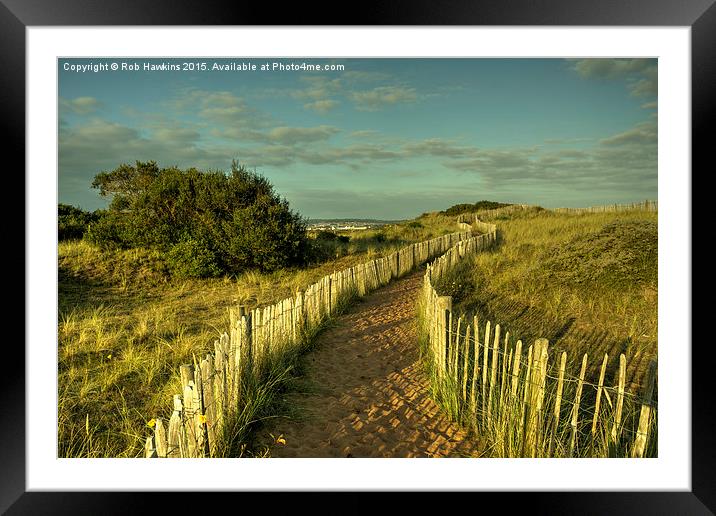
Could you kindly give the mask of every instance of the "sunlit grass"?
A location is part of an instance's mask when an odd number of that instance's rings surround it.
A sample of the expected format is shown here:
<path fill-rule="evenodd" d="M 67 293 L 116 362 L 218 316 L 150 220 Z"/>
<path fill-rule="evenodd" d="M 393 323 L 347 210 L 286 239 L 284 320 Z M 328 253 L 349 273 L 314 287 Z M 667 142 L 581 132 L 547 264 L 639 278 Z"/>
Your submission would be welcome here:
<path fill-rule="evenodd" d="M 58 422 L 59 457 L 136 457 L 142 455 L 147 421 L 158 416 L 169 418 L 172 395 L 180 392 L 179 365 L 191 363 L 213 349 L 213 341 L 229 328 L 229 308 L 244 304 L 249 308 L 271 304 L 293 295 L 325 275 L 392 252 L 406 244 L 456 231 L 454 218 L 433 215 L 422 220 L 420 225 L 398 224 L 379 230 L 350 232 L 351 239 L 339 253 L 304 268 L 285 269 L 270 273 L 247 271 L 235 276 L 209 279 L 171 279 L 160 253 L 141 249 L 106 251 L 83 241 L 63 241 L 58 246 L 59 285 L 58 328 Z M 275 400 L 276 386 L 283 384 L 295 366 L 295 357 L 289 354 L 273 364 L 267 383 L 247 386 L 243 408 L 227 429 L 227 437 L 221 451 L 225 454 L 241 454 L 245 448 L 249 427 L 264 418 Z M 312 335 L 306 337 L 308 346 Z"/>
<path fill-rule="evenodd" d="M 525 342 L 532 342 L 541 336 L 550 340 L 550 349 L 568 352 L 571 361 L 579 361 L 583 352 L 595 357 L 609 353 L 609 371 L 613 370 L 620 353 L 626 354 L 631 374 L 628 380 L 632 389 L 638 388 L 649 359 L 657 355 L 657 301 L 656 212 L 628 212 L 575 215 L 555 214 L 547 210 L 514 214 L 496 221 L 500 244 L 489 252 L 477 253 L 464 260 L 436 286 L 441 294 L 453 296 L 454 311 L 497 323 Z M 599 360 L 590 361 L 588 378 L 597 375 Z"/>
<path fill-rule="evenodd" d="M 458 314 L 476 315 L 482 325 L 488 320 L 502 327 L 500 354 L 489 357 L 500 356 L 494 375 L 498 396 L 486 396 L 480 379 L 476 390 L 466 381 L 474 370 L 474 339 L 462 350 L 453 367 L 450 361 L 445 372 L 439 370 L 429 339 L 424 307 L 426 300 L 422 298 L 417 311 L 422 363 L 430 381 L 431 395 L 450 418 L 471 430 L 483 446 L 483 457 L 628 457 L 632 453 L 641 407 L 643 373 L 657 352 L 656 326 L 657 308 L 656 214 L 630 213 L 577 216 L 558 215 L 536 211 L 501 220 L 499 246 L 466 258 L 435 283 L 439 295 L 452 295 L 453 332 Z M 525 403 L 526 371 L 523 362 L 514 398 L 501 382 L 515 378 L 502 363 L 511 364 L 517 338 L 526 343 L 520 356 L 525 358 L 525 349 L 538 337 L 551 337 L 542 410 L 537 418 L 534 445 L 527 437 Z M 614 364 L 622 352 L 627 358 L 627 388 L 624 396 L 622 418 L 616 440 L 611 435 L 616 397 Z M 575 428 L 570 423 L 577 387 L 575 363 L 587 352 L 587 373 Z M 570 351 L 572 362 L 567 364 L 558 419 L 554 414 L 557 397 L 558 358 L 562 349 Z M 594 374 L 599 371 L 605 351 L 611 356 L 599 406 Z M 656 457 L 658 440 L 655 409 L 644 455 Z M 619 340 L 620 331 L 628 339 Z M 509 341 L 504 331 L 512 332 Z"/>

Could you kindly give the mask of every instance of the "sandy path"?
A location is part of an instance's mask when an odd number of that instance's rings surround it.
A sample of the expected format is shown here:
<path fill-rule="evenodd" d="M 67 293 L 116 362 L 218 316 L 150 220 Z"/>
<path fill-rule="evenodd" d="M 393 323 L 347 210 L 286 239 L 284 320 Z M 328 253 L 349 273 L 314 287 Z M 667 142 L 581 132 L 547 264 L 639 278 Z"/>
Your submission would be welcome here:
<path fill-rule="evenodd" d="M 447 419 L 428 395 L 428 383 L 419 366 L 415 322 L 415 304 L 422 282 L 423 272 L 418 271 L 375 292 L 340 316 L 335 326 L 321 334 L 316 350 L 304 357 L 306 378 L 311 383 L 308 392 L 293 392 L 286 395 L 288 405 L 298 408 L 293 418 L 276 418 L 259 430 L 259 444 L 269 446 L 271 457 L 421 457 L 472 456 L 477 453 L 477 445 L 466 437 L 466 433 Z M 283 434 L 286 444 L 277 444 L 268 436 L 271 432 L 275 437 Z"/>

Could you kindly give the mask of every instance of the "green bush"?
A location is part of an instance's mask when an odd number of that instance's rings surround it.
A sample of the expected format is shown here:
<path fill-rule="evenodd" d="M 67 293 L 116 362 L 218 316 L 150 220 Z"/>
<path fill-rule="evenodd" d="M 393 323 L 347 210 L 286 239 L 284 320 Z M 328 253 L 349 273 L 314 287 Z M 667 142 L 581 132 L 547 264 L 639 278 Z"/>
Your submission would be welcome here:
<path fill-rule="evenodd" d="M 307 256 L 307 262 L 311 264 L 317 263 L 321 263 L 332 258 L 334 258 L 340 245 L 335 241 L 331 241 L 315 239 L 311 239 L 309 242 Z"/>
<path fill-rule="evenodd" d="M 373 241 L 377 243 L 385 243 L 387 240 L 387 235 L 383 232 L 377 232 L 372 238 Z"/>
<path fill-rule="evenodd" d="M 60 203 L 58 206 L 58 241 L 74 239 L 81 239 L 85 234 L 90 224 L 94 223 L 100 219 L 101 215 L 101 211 L 89 212 L 83 211 L 82 209 L 69 205 Z"/>
<path fill-rule="evenodd" d="M 125 164 L 110 172 L 103 172 L 95 176 L 92 186 L 100 190 L 100 195 L 112 197 L 108 213 L 90 227 L 86 238 L 104 247 L 159 249 L 166 253 L 170 268 L 175 275 L 194 277 L 214 276 L 221 273 L 236 273 L 249 267 L 267 271 L 305 263 L 307 244 L 305 219 L 290 209 L 287 201 L 276 194 L 267 179 L 232 162 L 231 172 L 202 172 L 193 168 L 182 170 L 175 167 L 160 169 L 155 162 L 138 162 L 133 166 Z"/>
<path fill-rule="evenodd" d="M 103 248 L 116 249 L 126 249 L 138 246 L 131 244 L 135 239 L 129 219 L 121 214 L 109 212 L 94 223 L 89 224 L 84 236 L 85 239 Z"/>
<path fill-rule="evenodd" d="M 457 204 L 439 213 L 448 216 L 456 216 L 465 213 L 469 213 L 493 209 L 508 206 L 511 204 L 484 200 L 471 204 Z"/>
<path fill-rule="evenodd" d="M 217 260 L 216 254 L 206 243 L 200 242 L 194 239 L 187 239 L 176 244 L 170 249 L 166 255 L 166 262 L 173 276 L 192 278 L 199 278 L 219 276 L 222 272 Z"/>
<path fill-rule="evenodd" d="M 246 268 L 256 268 L 266 271 L 272 271 L 288 265 L 305 263 L 307 246 L 305 222 L 289 210 L 287 201 L 283 200 L 278 201 L 269 195 L 260 195 L 253 204 L 234 211 L 232 220 L 225 222 L 222 226 L 224 232 L 222 240 L 226 245 L 224 256 L 229 270 L 240 270 Z"/>

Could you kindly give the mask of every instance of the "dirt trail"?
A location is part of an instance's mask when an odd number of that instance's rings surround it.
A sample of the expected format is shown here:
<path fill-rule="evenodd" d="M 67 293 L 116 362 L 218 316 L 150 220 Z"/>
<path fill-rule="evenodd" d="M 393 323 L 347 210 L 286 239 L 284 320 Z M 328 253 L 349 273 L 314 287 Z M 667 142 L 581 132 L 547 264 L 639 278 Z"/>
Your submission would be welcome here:
<path fill-rule="evenodd" d="M 286 395 L 288 405 L 297 408 L 295 418 L 276 418 L 259 430 L 259 444 L 269 446 L 271 457 L 466 457 L 478 455 L 477 444 L 443 414 L 428 395 L 428 383 L 418 362 L 417 338 L 415 324 L 415 304 L 422 282 L 423 272 L 418 271 L 381 289 L 367 297 L 338 318 L 336 325 L 320 335 L 316 350 L 304 357 L 306 376 L 311 386 L 303 392 L 293 392 Z M 287 444 L 274 443 L 270 435 L 283 436 Z"/>

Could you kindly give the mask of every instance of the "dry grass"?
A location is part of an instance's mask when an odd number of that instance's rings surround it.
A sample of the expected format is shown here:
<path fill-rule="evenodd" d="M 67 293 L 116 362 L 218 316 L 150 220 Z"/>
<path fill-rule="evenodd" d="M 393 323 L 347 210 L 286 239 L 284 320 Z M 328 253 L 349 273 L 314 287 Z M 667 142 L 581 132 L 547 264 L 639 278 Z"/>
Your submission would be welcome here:
<path fill-rule="evenodd" d="M 538 336 L 547 338 L 553 351 L 567 351 L 573 366 L 585 352 L 590 354 L 588 378 L 595 379 L 604 353 L 609 353 L 608 371 L 615 371 L 619 353 L 625 353 L 628 361 L 628 384 L 632 390 L 638 389 L 650 359 L 657 356 L 657 213 L 631 212 L 570 215 L 535 210 L 495 220 L 498 228 L 498 245 L 490 252 L 476 254 L 465 260 L 436 287 L 444 295 L 452 295 L 455 311 L 498 323 L 515 337 L 531 344 Z"/>
<path fill-rule="evenodd" d="M 537 456 L 628 457 L 636 434 L 641 405 L 642 385 L 649 362 L 657 357 L 657 213 L 631 212 L 579 215 L 558 215 L 541 209 L 498 219 L 498 245 L 488 251 L 469 256 L 435 283 L 439 294 L 453 296 L 453 324 L 458 314 L 477 315 L 482 327 L 488 320 L 501 326 L 501 349 L 495 373 L 496 385 L 499 389 L 504 378 L 511 382 L 509 369 L 503 369 L 502 362 L 509 364 L 517 339 L 523 340 L 523 365 L 526 349 L 539 337 L 547 337 L 550 342 L 544 404 L 545 408 L 535 452 Z M 524 364 L 515 399 L 505 394 L 499 402 L 478 389 L 475 394 L 467 383 L 467 399 L 476 396 L 476 406 L 464 400 L 461 384 L 466 371 L 469 377 L 474 367 L 474 340 L 459 359 L 459 367 L 443 375 L 437 374 L 435 358 L 427 340 L 427 324 L 419 308 L 422 354 L 434 397 L 451 418 L 472 429 L 486 445 L 485 457 L 525 457 L 527 442 L 522 430 L 525 415 L 520 403 L 525 382 Z M 614 397 L 619 354 L 624 353 L 627 360 L 627 384 L 620 439 L 610 439 L 614 406 L 604 393 L 596 425 L 592 431 L 599 370 L 605 353 L 610 354 L 604 385 Z M 574 405 L 579 364 L 584 353 L 589 355 L 586 382 L 579 407 L 579 421 L 573 435 L 569 421 Z M 562 350 L 569 353 L 559 423 L 553 428 L 559 360 Z M 657 438 L 656 411 L 652 411 L 650 435 L 645 452 L 646 456 L 657 456 Z M 490 419 L 483 410 L 486 402 L 498 416 Z M 572 435 L 576 436 L 574 450 L 570 450 Z M 504 337 L 510 331 L 509 343 Z"/>
<path fill-rule="evenodd" d="M 58 423 L 59 457 L 140 457 L 147 433 L 142 431 L 148 421 L 156 416 L 169 417 L 171 395 L 180 391 L 178 368 L 213 349 L 213 340 L 229 327 L 229 308 L 241 303 L 251 307 L 271 304 L 291 295 L 329 273 L 387 254 L 408 243 L 455 231 L 454 218 L 434 215 L 420 221 L 420 227 L 403 224 L 393 225 L 380 231 L 350 232 L 351 240 L 328 260 L 302 269 L 283 270 L 267 274 L 248 271 L 236 277 L 201 280 L 178 280 L 170 278 L 160 252 L 144 250 L 103 251 L 83 241 L 60 242 L 58 249 Z M 272 395 L 257 388 L 257 399 L 246 405 L 251 409 L 242 425 L 250 424 L 272 401 Z M 227 454 L 243 449 L 240 443 L 227 443 Z M 285 382 L 285 371 L 276 371 L 276 383 Z M 244 438 L 244 427 L 230 432 Z"/>

